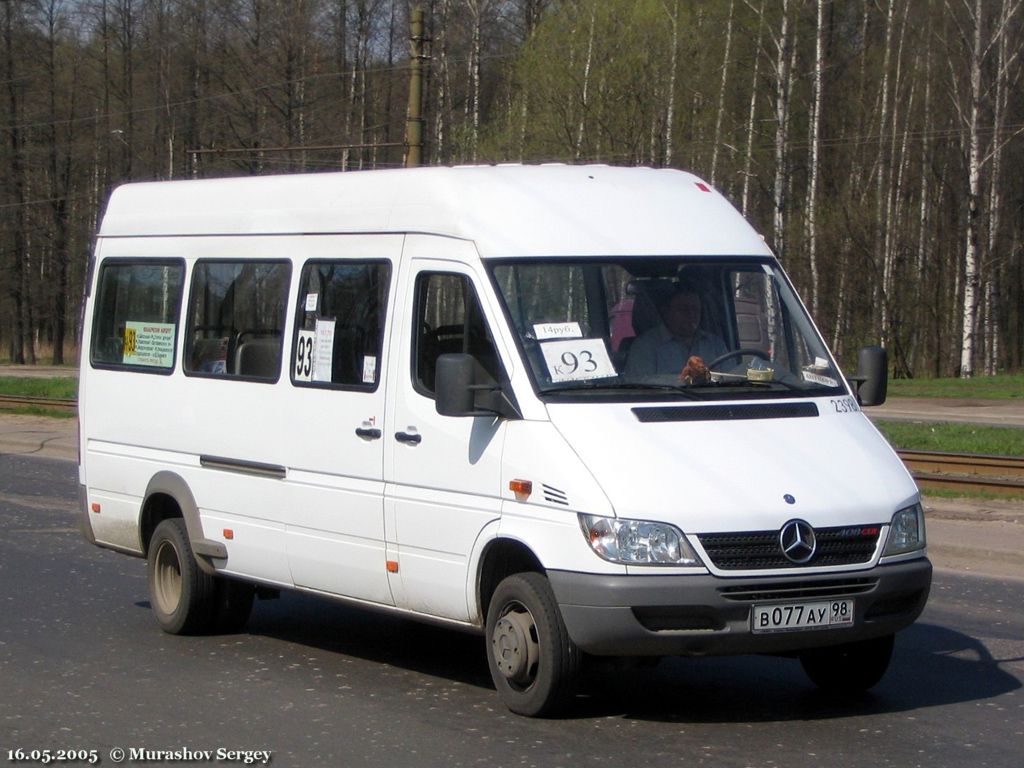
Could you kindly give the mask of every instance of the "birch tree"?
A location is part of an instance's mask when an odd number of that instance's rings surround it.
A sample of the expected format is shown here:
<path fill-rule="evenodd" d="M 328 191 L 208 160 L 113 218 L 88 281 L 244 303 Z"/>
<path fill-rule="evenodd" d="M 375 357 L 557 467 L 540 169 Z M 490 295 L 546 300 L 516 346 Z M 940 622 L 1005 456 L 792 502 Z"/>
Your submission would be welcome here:
<path fill-rule="evenodd" d="M 817 257 L 817 220 L 816 215 L 817 191 L 820 172 L 819 162 L 822 106 L 823 102 L 825 17 L 825 0 L 817 0 L 816 7 L 815 61 L 813 72 L 813 89 L 812 93 L 809 136 L 809 177 L 807 197 L 806 231 L 807 253 L 811 276 L 811 301 L 813 314 L 817 316 L 819 308 L 820 280 Z"/>

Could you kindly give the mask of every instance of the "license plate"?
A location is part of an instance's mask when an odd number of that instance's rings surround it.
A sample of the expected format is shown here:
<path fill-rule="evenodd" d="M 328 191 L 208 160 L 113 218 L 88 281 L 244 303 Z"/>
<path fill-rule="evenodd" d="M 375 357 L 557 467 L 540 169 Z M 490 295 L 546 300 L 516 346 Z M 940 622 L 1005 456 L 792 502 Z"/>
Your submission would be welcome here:
<path fill-rule="evenodd" d="M 754 605 L 751 616 L 752 633 L 763 633 L 851 627 L 854 622 L 854 600 L 848 599 L 822 602 L 810 602 L 764 605 Z"/>

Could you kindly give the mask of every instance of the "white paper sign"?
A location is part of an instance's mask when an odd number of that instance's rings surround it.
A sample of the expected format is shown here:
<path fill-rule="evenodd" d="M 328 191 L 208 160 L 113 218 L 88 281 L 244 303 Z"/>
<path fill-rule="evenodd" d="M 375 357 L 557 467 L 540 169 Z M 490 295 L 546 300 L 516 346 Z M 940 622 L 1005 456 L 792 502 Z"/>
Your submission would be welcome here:
<path fill-rule="evenodd" d="M 575 322 L 567 322 L 565 323 L 540 323 L 533 326 L 537 340 L 560 339 L 575 339 L 583 336 L 579 323 Z"/>
<path fill-rule="evenodd" d="M 583 338 L 559 341 L 549 341 L 542 344 L 541 348 L 552 382 L 576 381 L 612 377 L 617 375 L 602 338 L 590 339 Z"/>
<path fill-rule="evenodd" d="M 318 294 L 314 293 L 310 293 L 312 294 L 307 294 L 305 304 L 305 312 L 315 312 L 317 308 L 318 300 Z"/>
<path fill-rule="evenodd" d="M 375 379 L 377 360 L 375 356 L 364 356 L 363 360 L 362 381 L 363 383 L 370 384 L 374 383 Z"/>
<path fill-rule="evenodd" d="M 804 380 L 810 382 L 830 387 L 834 387 L 838 386 L 838 382 L 833 378 L 816 374 L 808 371 L 803 371 L 802 374 Z"/>
<path fill-rule="evenodd" d="M 125 325 L 123 355 L 122 362 L 126 365 L 148 366 L 166 368 L 173 368 L 174 362 L 175 324 L 127 321 Z"/>
<path fill-rule="evenodd" d="M 312 380 L 312 374 L 314 363 L 316 340 L 314 331 L 299 330 L 294 367 L 294 380 L 308 382 Z"/>
<path fill-rule="evenodd" d="M 316 340 L 312 380 L 319 382 L 328 382 L 332 381 L 333 358 L 335 331 L 335 320 L 317 320 L 315 326 Z"/>

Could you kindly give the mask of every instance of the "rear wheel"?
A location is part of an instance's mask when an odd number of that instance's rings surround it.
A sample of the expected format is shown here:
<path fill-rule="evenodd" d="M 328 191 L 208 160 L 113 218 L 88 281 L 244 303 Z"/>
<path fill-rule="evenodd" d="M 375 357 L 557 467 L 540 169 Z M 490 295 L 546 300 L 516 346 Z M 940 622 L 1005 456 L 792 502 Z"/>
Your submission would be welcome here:
<path fill-rule="evenodd" d="M 882 637 L 837 646 L 814 649 L 802 653 L 800 657 L 801 663 L 807 675 L 818 687 L 829 691 L 851 693 L 866 691 L 878 683 L 889 667 L 894 645 L 894 636 L 890 634 Z"/>
<path fill-rule="evenodd" d="M 574 692 L 580 661 L 580 652 L 569 637 L 548 581 L 540 574 L 528 572 L 511 575 L 500 582 L 490 602 L 487 619 L 488 660 L 491 675 L 500 698 L 511 711 L 528 716 L 549 715 L 565 705 Z"/>
<path fill-rule="evenodd" d="M 151 607 L 158 622 L 163 630 L 171 634 L 234 633 L 244 628 L 251 612 L 255 591 L 251 584 L 221 577 L 213 577 L 202 570 L 196 561 L 190 546 L 185 521 L 181 518 L 168 518 L 158 525 L 150 541 L 148 559 L 148 578 Z"/>
<path fill-rule="evenodd" d="M 158 525 L 150 542 L 148 557 L 148 577 L 151 607 L 158 622 L 163 630 L 171 634 L 195 634 L 209 630 L 215 611 L 215 580 L 199 568 L 192 553 L 184 520 L 180 518 L 168 518 Z"/>

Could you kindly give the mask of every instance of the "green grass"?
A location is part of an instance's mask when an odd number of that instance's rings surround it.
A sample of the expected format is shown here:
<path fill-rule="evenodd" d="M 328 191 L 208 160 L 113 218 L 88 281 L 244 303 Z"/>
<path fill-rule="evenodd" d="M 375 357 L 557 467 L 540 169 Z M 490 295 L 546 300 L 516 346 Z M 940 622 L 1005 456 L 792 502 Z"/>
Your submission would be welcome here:
<path fill-rule="evenodd" d="M 952 423 L 916 423 L 878 420 L 874 423 L 895 448 L 913 450 L 924 450 L 993 455 L 1024 456 L 1024 429 L 1009 427 L 994 427 Z"/>
<path fill-rule="evenodd" d="M 1018 374 L 1004 374 L 993 376 L 979 376 L 969 379 L 948 378 L 944 379 L 890 379 L 888 386 L 888 395 L 896 397 L 967 398 L 986 399 L 1024 399 L 1024 373 Z"/>
<path fill-rule="evenodd" d="M 77 394 L 78 382 L 76 378 L 69 377 L 51 378 L 41 378 L 0 376 L 0 394 L 9 395 L 55 398 L 75 398 Z"/>
<path fill-rule="evenodd" d="M 78 379 L 71 377 L 44 378 L 0 376 L 0 394 L 34 397 L 59 398 L 77 398 Z M 61 418 L 75 418 L 76 412 L 52 409 L 36 406 L 19 406 L 7 408 L 0 408 L 0 412 Z"/>
<path fill-rule="evenodd" d="M 993 493 L 975 489 L 961 491 L 943 488 L 926 488 L 922 490 L 922 495 L 926 497 L 934 497 L 950 499 L 960 499 L 965 497 L 993 501 L 1024 501 L 1024 494 L 1011 493 L 1007 494 Z"/>

